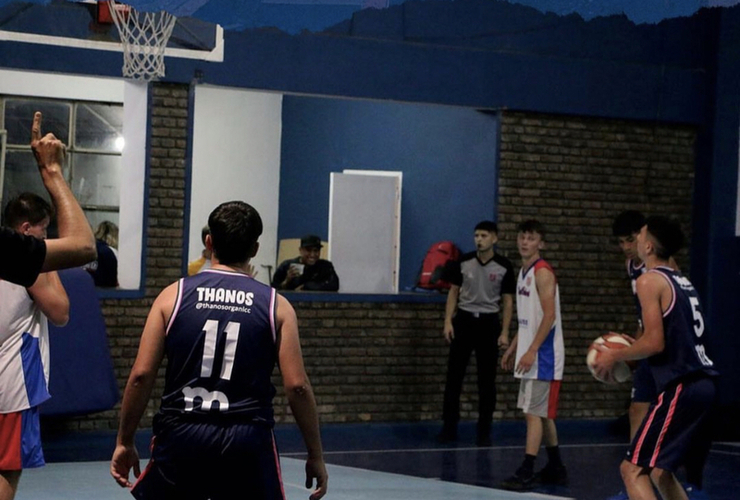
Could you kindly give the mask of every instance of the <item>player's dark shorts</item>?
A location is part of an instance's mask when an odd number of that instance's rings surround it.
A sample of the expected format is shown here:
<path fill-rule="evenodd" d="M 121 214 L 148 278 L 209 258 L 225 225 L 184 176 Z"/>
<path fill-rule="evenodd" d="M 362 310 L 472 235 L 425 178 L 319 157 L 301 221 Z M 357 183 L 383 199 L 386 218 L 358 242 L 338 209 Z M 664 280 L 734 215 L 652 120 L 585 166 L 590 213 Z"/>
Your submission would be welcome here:
<path fill-rule="evenodd" d="M 268 425 L 226 423 L 220 424 L 185 422 L 174 417 L 163 417 L 155 419 L 151 460 L 132 489 L 132 495 L 139 500 L 229 500 L 234 499 L 285 500 L 277 449 L 272 430 Z"/>
<path fill-rule="evenodd" d="M 647 469 L 657 468 L 675 472 L 677 468 L 685 462 L 688 453 L 696 444 L 695 439 L 708 414 L 715 396 L 715 379 L 703 374 L 696 374 L 670 385 L 665 391 L 659 394 L 657 400 L 650 407 L 647 415 L 637 432 L 624 459 L 634 464 Z"/>
<path fill-rule="evenodd" d="M 639 360 L 637 367 L 632 374 L 633 378 L 633 384 L 631 398 L 633 402 L 640 403 L 653 403 L 657 398 L 657 392 L 655 382 L 650 369 L 647 359 Z"/>

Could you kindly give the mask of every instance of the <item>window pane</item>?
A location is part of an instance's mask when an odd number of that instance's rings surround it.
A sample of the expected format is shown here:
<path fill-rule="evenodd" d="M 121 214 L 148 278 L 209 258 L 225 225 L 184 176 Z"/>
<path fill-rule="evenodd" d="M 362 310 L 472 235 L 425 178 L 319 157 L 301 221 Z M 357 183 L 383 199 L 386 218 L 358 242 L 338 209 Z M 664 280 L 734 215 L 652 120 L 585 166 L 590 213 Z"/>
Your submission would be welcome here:
<path fill-rule="evenodd" d="M 122 125 L 123 115 L 123 107 L 119 105 L 95 104 L 80 103 L 77 107 L 75 135 L 75 148 L 92 149 L 109 152 L 121 152 L 123 145 Z"/>
<path fill-rule="evenodd" d="M 78 154 L 73 155 L 73 167 L 71 183 L 73 192 L 78 199 L 81 205 L 113 206 L 119 207 L 119 184 L 121 157 L 91 154 Z"/>
<path fill-rule="evenodd" d="M 50 198 L 43 184 L 34 157 L 30 152 L 24 151 L 20 152 L 12 151 L 7 151 L 6 156 L 2 203 L 4 207 L 11 198 L 15 197 L 24 192 L 33 192 L 50 202 Z"/>
<path fill-rule="evenodd" d="M 42 111 L 43 119 L 41 128 L 42 134 L 52 133 L 66 144 L 69 144 L 69 138 L 70 104 L 60 103 L 38 100 L 6 99 L 5 104 L 5 127 L 8 132 L 7 143 L 14 145 L 29 145 L 31 140 L 31 129 L 34 111 Z"/>

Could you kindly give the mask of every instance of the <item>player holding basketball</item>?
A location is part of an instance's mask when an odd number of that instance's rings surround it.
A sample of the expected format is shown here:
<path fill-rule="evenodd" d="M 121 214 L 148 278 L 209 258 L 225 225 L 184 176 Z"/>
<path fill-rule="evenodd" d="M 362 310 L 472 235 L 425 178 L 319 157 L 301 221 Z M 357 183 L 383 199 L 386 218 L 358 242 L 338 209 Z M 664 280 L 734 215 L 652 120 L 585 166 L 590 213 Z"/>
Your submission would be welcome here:
<path fill-rule="evenodd" d="M 323 459 L 315 399 L 303 364 L 295 312 L 290 303 L 271 288 L 246 275 L 250 259 L 256 254 L 263 223 L 256 210 L 244 202 L 227 202 L 216 208 L 209 216 L 210 233 L 205 243 L 212 252 L 212 268 L 195 275 L 184 278 L 166 288 L 155 300 L 144 328 L 138 354 L 124 393 L 118 437 L 110 468 L 111 474 L 121 486 L 130 487 L 129 473 L 132 468 L 138 480 L 131 490 L 137 499 L 220 500 L 242 498 L 285 499 L 273 430 L 274 423 L 272 400 L 276 392 L 270 380 L 275 364 L 279 364 L 286 395 L 307 447 L 306 486 L 317 483 L 310 499 L 317 500 L 327 492 L 327 474 Z M 134 444 L 134 434 L 149 399 L 163 356 L 168 358 L 161 408 L 154 419 L 152 457 L 145 472 L 140 474 L 138 453 Z"/>
<path fill-rule="evenodd" d="M 527 427 L 525 453 L 525 459 L 514 475 L 501 483 L 501 488 L 513 490 L 529 489 L 538 483 L 551 484 L 567 484 L 567 471 L 560 458 L 555 420 L 564 366 L 564 346 L 561 322 L 559 292 L 556 278 L 552 268 L 539 254 L 544 247 L 545 232 L 542 224 L 535 220 L 527 220 L 518 226 L 517 245 L 522 260 L 522 264 L 517 283 L 517 313 L 519 325 L 518 333 L 502 357 L 502 368 L 510 369 L 516 366 L 515 377 L 520 379 L 518 406 L 524 413 Z M 534 463 L 544 436 L 549 463 L 540 471 L 534 474 Z"/>
<path fill-rule="evenodd" d="M 640 304 L 636 291 L 636 281 L 646 270 L 646 266 L 637 253 L 637 237 L 645 223 L 645 217 L 641 212 L 634 210 L 628 210 L 619 214 L 614 220 L 612 227 L 613 236 L 617 238 L 618 243 L 626 259 L 625 265 L 631 284 L 631 289 L 635 299 L 637 314 L 637 328 L 634 339 L 639 338 L 642 334 L 642 321 Z M 633 372 L 633 385 L 631 393 L 631 400 L 628 412 L 630 431 L 630 442 L 634 437 L 637 430 L 647 414 L 651 402 L 657 398 L 655 384 L 647 360 L 643 359 L 639 361 L 636 368 Z M 702 484 L 702 476 L 704 462 L 700 453 L 696 453 L 690 462 L 686 464 L 687 488 L 690 498 L 698 500 L 702 498 L 700 491 Z M 606 500 L 628 500 L 628 495 L 624 490 Z M 669 266 L 675 270 L 679 269 L 672 256 L 669 260 Z"/>
<path fill-rule="evenodd" d="M 677 467 L 685 462 L 693 447 L 697 446 L 697 438 L 702 438 L 701 429 L 714 399 L 716 370 L 707 355 L 703 341 L 707 334 L 697 293 L 690 282 L 670 267 L 670 259 L 682 246 L 684 237 L 678 224 L 664 217 L 648 217 L 637 238 L 637 254 L 648 270 L 636 280 L 636 289 L 642 311 L 643 333 L 630 347 L 616 350 L 598 348 L 600 352 L 595 364 L 596 372 L 604 376 L 611 370 L 615 362 L 647 358 L 658 392 L 634 438 L 620 469 L 630 500 L 657 499 L 653 490 L 654 483 L 664 500 L 685 500 L 689 498 L 674 474 Z"/>

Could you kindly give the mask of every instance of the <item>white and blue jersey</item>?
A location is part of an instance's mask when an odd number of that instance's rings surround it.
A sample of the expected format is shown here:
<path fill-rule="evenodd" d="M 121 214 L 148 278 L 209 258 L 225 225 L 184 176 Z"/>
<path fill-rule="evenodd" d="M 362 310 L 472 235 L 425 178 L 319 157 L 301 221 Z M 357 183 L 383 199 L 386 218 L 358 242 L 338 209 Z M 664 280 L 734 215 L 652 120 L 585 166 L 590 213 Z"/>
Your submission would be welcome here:
<path fill-rule="evenodd" d="M 519 362 L 521 357 L 525 354 L 535 337 L 544 315 L 535 280 L 535 273 L 540 269 L 544 268 L 553 272 L 552 268 L 544 259 L 539 259 L 526 269 L 522 268 L 518 277 L 516 298 L 517 306 L 518 330 L 516 360 L 515 367 Z M 556 282 L 555 305 L 555 320 L 546 338 L 537 351 L 536 359 L 530 370 L 523 374 L 515 373 L 515 377 L 519 378 L 543 380 L 562 380 L 563 376 L 565 353 L 560 308 L 559 288 Z"/>
<path fill-rule="evenodd" d="M 50 398 L 48 390 L 49 362 L 48 320 L 32 299 L 26 288 L 6 281 L 0 281 L 0 296 L 2 300 L 0 307 L 0 413 L 8 413 L 22 411 L 39 405 Z"/>
<path fill-rule="evenodd" d="M 241 422 L 263 423 L 271 426 L 274 422 L 272 402 L 275 392 L 271 376 L 277 360 L 276 343 L 276 293 L 274 289 L 241 273 L 210 269 L 179 281 L 176 303 L 166 329 L 165 351 L 167 358 L 165 385 L 160 411 L 162 415 L 185 417 L 205 416 L 210 420 L 222 417 L 235 417 Z"/>
<path fill-rule="evenodd" d="M 647 272 L 657 273 L 664 277 L 672 289 L 672 300 L 663 314 L 663 327 L 665 342 L 665 347 L 663 351 L 648 358 L 651 371 L 655 380 L 658 392 L 662 392 L 671 383 L 692 374 L 704 373 L 710 377 L 718 374 L 713 363 L 707 354 L 704 342 L 706 332 L 703 313 L 697 293 L 690 281 L 679 273 L 667 267 L 659 266 Z"/>

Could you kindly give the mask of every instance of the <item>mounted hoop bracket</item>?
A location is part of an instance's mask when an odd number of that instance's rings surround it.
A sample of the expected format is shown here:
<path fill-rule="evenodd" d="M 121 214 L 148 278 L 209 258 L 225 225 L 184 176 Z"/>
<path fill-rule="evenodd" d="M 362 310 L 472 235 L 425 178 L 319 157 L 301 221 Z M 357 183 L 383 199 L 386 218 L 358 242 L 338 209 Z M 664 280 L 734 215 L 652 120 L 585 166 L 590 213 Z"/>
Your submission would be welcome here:
<path fill-rule="evenodd" d="M 97 5 L 97 23 L 100 24 L 111 25 L 115 23 L 110 9 L 110 4 L 109 0 L 98 0 Z M 127 17 L 130 11 L 130 6 L 118 3 L 115 8 L 126 17 Z"/>

